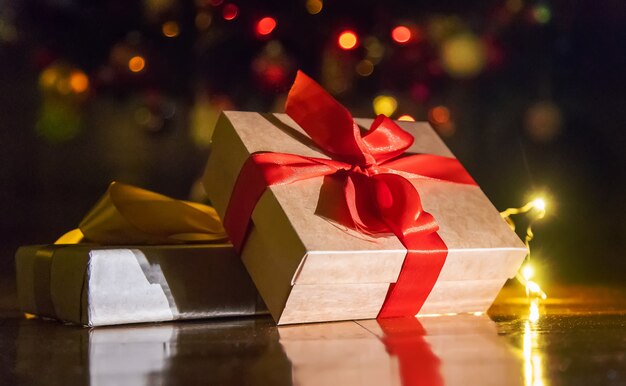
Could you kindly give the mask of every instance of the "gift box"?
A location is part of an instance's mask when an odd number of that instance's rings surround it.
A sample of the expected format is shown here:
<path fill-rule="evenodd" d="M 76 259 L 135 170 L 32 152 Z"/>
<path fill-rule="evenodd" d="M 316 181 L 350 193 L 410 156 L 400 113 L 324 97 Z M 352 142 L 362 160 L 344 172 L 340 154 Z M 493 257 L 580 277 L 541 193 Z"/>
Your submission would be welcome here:
<path fill-rule="evenodd" d="M 231 111 L 222 113 L 213 135 L 213 146 L 203 180 L 207 192 L 267 307 L 278 324 L 344 320 L 396 316 L 476 312 L 485 312 L 507 279 L 515 275 L 527 252 L 526 247 L 502 219 L 498 212 L 430 126 L 424 122 L 394 122 L 382 116 L 375 119 L 352 119 L 349 113 L 310 79 L 300 72 L 287 100 L 287 115 Z"/>
<path fill-rule="evenodd" d="M 19 248 L 16 254 L 17 282 L 19 302 L 23 312 L 89 326 L 98 326 L 131 323 L 253 315 L 267 312 L 249 276 L 231 245 L 227 244 L 126 246 L 120 247 L 85 245 L 61 245 L 27 246 Z"/>
<path fill-rule="evenodd" d="M 178 200 L 147 190 L 114 181 L 104 194 L 86 215 L 77 228 L 61 236 L 54 244 L 22 247 L 16 253 L 17 282 L 20 306 L 24 312 L 90 326 L 98 326 L 131 323 L 253 315 L 267 312 L 265 307 L 232 245 L 227 243 L 223 227 L 213 207 L 197 203 Z"/>

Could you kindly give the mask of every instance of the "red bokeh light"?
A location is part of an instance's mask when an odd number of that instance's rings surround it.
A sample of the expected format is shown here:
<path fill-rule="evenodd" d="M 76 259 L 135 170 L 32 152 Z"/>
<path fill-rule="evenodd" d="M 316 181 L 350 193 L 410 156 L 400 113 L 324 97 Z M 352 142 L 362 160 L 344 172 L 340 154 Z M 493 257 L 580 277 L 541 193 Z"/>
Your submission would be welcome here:
<path fill-rule="evenodd" d="M 410 41 L 412 37 L 412 33 L 410 29 L 408 27 L 404 26 L 398 26 L 393 29 L 391 34 L 394 41 L 401 44 L 406 43 Z"/>
<path fill-rule="evenodd" d="M 257 22 L 256 30 L 259 35 L 268 35 L 275 29 L 277 24 L 275 19 L 271 17 L 264 17 Z"/>
<path fill-rule="evenodd" d="M 223 18 L 226 20 L 231 20 L 235 19 L 238 15 L 239 10 L 237 6 L 231 3 L 225 5 L 222 11 Z"/>

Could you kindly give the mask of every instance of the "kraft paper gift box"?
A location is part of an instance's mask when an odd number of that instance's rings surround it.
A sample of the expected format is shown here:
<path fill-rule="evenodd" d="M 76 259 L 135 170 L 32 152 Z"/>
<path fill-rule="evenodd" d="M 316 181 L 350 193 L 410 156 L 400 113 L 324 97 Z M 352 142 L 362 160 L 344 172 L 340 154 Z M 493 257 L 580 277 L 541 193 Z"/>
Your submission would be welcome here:
<path fill-rule="evenodd" d="M 97 326 L 145 322 L 158 322 L 174 320 L 254 315 L 267 312 L 247 272 L 230 244 L 116 246 L 72 245 L 24 246 L 16 252 L 17 283 L 20 307 L 24 312 L 89 326 Z"/>
<path fill-rule="evenodd" d="M 376 318 L 390 286 L 397 279 L 407 251 L 395 236 L 371 237 L 341 226 L 315 214 L 323 178 L 318 177 L 291 184 L 269 186 L 256 204 L 241 257 L 258 290 L 278 324 Z M 515 275 L 527 252 L 523 243 L 511 230 L 479 187 L 435 181 L 421 180 L 416 187 L 420 194 L 424 208 L 435 217 L 440 227 L 439 234 L 449 249 L 447 258 L 436 283 L 418 315 L 486 311 L 508 278 Z M 322 158 L 329 158 L 300 139 L 308 136 L 288 115 L 229 111 L 222 113 L 213 136 L 213 147 L 204 177 L 207 192 L 219 214 L 223 218 L 238 174 L 250 154 L 261 151 L 289 153 Z M 396 122 L 416 139 L 408 153 L 424 153 L 454 157 L 427 122 Z M 370 127 L 372 119 L 355 119 L 361 127 Z"/>
<path fill-rule="evenodd" d="M 393 122 L 382 115 L 376 119 L 353 119 L 349 112 L 306 75 L 299 73 L 287 99 L 286 112 L 292 115 L 229 111 L 222 113 L 213 134 L 212 149 L 203 180 L 206 191 L 275 321 L 280 324 L 343 320 L 398 316 L 486 311 L 507 279 L 514 276 L 527 252 L 524 245 L 430 126 L 423 122 Z M 350 214 L 352 223 L 325 215 L 343 205 Z M 406 293 L 407 284 L 411 288 L 401 307 L 390 310 L 390 299 Z M 436 240 L 429 247 L 415 246 L 407 250 L 404 242 Z M 338 186 L 336 180 L 342 180 L 344 198 L 327 194 Z M 418 173 L 399 169 L 414 170 L 417 163 L 421 169 Z M 419 299 L 413 297 L 413 288 L 420 292 Z M 421 269 L 419 265 L 437 266 L 433 269 Z M 362 135 L 363 128 L 370 128 L 366 135 Z"/>

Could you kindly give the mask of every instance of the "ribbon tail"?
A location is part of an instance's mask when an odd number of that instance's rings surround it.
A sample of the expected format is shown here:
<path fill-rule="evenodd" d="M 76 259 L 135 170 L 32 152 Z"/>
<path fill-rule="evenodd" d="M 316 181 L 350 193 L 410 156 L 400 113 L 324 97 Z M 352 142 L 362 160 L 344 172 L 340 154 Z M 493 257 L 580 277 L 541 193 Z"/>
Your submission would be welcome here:
<path fill-rule="evenodd" d="M 394 174 L 380 174 L 371 178 L 377 202 L 378 212 L 388 226 L 407 249 L 407 253 L 397 281 L 390 286 L 387 296 L 377 318 L 405 317 L 417 315 L 428 297 L 438 278 L 447 256 L 447 247 L 443 241 L 437 233 L 438 226 L 431 214 L 424 212 L 419 194 L 413 185 L 404 177 Z"/>
<path fill-rule="evenodd" d="M 82 232 L 79 228 L 76 228 L 64 234 L 55 241 L 54 244 L 77 244 L 81 242 L 84 238 L 84 236 Z"/>
<path fill-rule="evenodd" d="M 447 257 L 448 251 L 446 245 L 436 232 L 422 237 L 405 239 L 404 243 L 408 250 L 399 276 L 396 282 L 390 285 L 387 296 L 377 318 L 391 318 L 413 316 L 419 312 L 430 294 L 439 276 Z"/>
<path fill-rule="evenodd" d="M 259 167 L 254 161 L 255 160 L 251 157 L 246 160 L 243 166 L 234 185 L 230 200 L 225 213 L 223 225 L 227 232 L 231 242 L 237 251 L 241 252 L 246 234 L 249 227 L 250 218 L 256 205 L 266 188 L 267 184 Z"/>

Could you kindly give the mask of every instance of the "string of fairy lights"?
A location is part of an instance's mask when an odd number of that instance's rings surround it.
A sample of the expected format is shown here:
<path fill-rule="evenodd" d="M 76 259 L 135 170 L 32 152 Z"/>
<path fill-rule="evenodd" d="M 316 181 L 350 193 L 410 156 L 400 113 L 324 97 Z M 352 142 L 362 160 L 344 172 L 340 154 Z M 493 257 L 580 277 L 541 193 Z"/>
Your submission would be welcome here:
<path fill-rule="evenodd" d="M 528 251 L 524 264 L 516 275 L 516 279 L 524 286 L 529 303 L 529 313 L 528 317 L 529 321 L 535 323 L 540 319 L 539 302 L 546 299 L 547 295 L 535 279 L 535 269 L 531 262 L 531 252 L 530 243 L 534 237 L 532 226 L 534 222 L 544 218 L 546 213 L 546 202 L 544 198 L 538 197 L 518 208 L 508 208 L 500 214 L 514 232 L 516 229 L 516 224 L 511 216 L 518 215 L 525 215 L 529 218 L 525 232 L 524 241 Z"/>
<path fill-rule="evenodd" d="M 502 218 L 508 223 L 513 231 L 517 228 L 512 216 L 523 215 L 527 217 L 527 224 L 524 239 L 528 252 L 524 263 L 516 276 L 517 281 L 524 286 L 529 303 L 528 317 L 524 322 L 524 330 L 522 338 L 523 378 L 525 386 L 544 386 L 544 365 L 541 351 L 537 350 L 538 346 L 538 334 L 536 325 L 541 316 L 539 306 L 541 300 L 546 300 L 547 296 L 537 281 L 534 267 L 531 262 L 531 251 L 530 244 L 534 237 L 532 226 L 535 222 L 544 218 L 546 214 L 547 205 L 545 199 L 541 197 L 537 197 L 519 208 L 509 208 L 501 213 Z"/>

